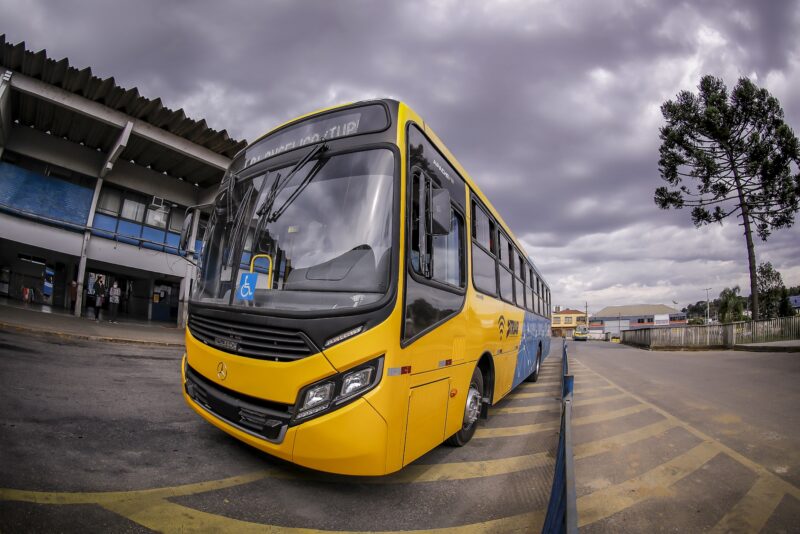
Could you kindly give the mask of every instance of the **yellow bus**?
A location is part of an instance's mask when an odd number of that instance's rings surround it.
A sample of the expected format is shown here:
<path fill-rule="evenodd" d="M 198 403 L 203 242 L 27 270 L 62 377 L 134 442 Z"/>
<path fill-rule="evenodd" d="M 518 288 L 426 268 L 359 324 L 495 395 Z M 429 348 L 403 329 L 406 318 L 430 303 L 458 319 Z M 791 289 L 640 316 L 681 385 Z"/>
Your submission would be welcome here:
<path fill-rule="evenodd" d="M 541 275 L 494 208 L 422 118 L 404 104 L 390 99 L 341 106 L 310 114 L 280 126 L 249 145 L 233 159 L 212 206 L 191 295 L 182 370 L 184 399 L 201 417 L 231 435 L 267 453 L 315 470 L 354 475 L 380 475 L 395 472 L 443 442 L 462 447 L 473 437 L 479 418 L 523 380 L 536 381 L 540 364 L 549 353 L 550 290 Z"/>

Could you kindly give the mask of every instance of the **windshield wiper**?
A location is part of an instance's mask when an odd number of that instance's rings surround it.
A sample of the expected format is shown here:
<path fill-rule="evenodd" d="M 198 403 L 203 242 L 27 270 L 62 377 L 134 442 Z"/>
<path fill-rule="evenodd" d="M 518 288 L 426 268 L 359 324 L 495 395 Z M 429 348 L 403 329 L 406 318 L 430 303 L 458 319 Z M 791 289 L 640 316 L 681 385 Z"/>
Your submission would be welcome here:
<path fill-rule="evenodd" d="M 280 175 L 277 177 L 269 196 L 260 211 L 269 212 L 278 196 L 289 183 L 296 173 L 309 161 L 318 154 L 327 149 L 327 144 L 323 142 L 323 143 L 317 145 L 292 167 L 284 180 L 279 185 L 276 183 L 280 180 Z M 265 217 L 271 222 L 273 220 L 270 216 Z"/>
<path fill-rule="evenodd" d="M 290 201 L 294 200 L 298 193 L 322 167 L 322 164 L 318 161 L 316 165 L 309 173 L 298 188 L 273 216 L 272 209 L 275 201 L 280 194 L 290 182 L 296 173 L 309 161 L 315 156 L 327 149 L 327 144 L 323 142 L 317 145 L 292 167 L 286 177 L 282 181 L 280 173 L 277 175 L 264 202 L 257 212 L 258 219 L 256 225 L 253 237 L 253 247 L 255 248 L 259 238 L 267 223 L 275 221 L 285 209 Z"/>
<path fill-rule="evenodd" d="M 277 221 L 280 217 L 302 192 L 314 178 L 322 168 L 328 160 L 324 160 L 320 158 L 295 190 L 285 202 L 267 219 L 269 223 Z"/>

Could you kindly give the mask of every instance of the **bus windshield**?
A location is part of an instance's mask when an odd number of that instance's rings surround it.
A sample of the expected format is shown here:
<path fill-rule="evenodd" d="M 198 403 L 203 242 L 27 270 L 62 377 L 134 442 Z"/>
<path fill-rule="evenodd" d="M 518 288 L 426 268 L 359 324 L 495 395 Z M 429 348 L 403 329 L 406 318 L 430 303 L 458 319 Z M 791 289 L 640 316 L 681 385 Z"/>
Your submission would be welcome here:
<path fill-rule="evenodd" d="M 296 169 L 291 165 L 244 177 L 230 176 L 236 184 L 219 192 L 205 235 L 198 276 L 193 292 L 193 299 L 198 302 L 291 311 L 350 309 L 379 301 L 389 288 L 393 227 L 394 155 L 389 149 L 374 149 L 327 157 L 321 150 L 318 159 L 313 159 Z"/>

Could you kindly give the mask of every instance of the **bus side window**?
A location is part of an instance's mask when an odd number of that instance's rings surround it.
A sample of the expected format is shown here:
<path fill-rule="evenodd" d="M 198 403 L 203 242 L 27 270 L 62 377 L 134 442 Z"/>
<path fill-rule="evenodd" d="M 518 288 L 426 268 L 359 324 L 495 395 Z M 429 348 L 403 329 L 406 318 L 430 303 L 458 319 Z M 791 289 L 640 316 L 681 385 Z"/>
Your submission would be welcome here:
<path fill-rule="evenodd" d="M 447 236 L 442 235 L 433 237 L 433 248 L 432 252 L 433 274 L 432 278 L 437 281 L 457 287 L 464 287 L 464 262 L 465 256 L 463 231 L 464 227 L 463 216 L 453 208 L 451 218 L 451 231 Z"/>
<path fill-rule="evenodd" d="M 498 272 L 499 280 L 500 297 L 505 301 L 514 305 L 514 295 L 513 291 L 514 281 L 514 277 L 511 270 L 513 267 L 514 262 L 512 250 L 513 249 L 508 238 L 499 230 L 499 252 L 498 256 L 499 264 Z"/>
<path fill-rule="evenodd" d="M 480 206 L 473 202 L 472 207 L 472 268 L 473 282 L 477 290 L 492 296 L 497 295 L 497 274 L 494 253 L 495 249 L 494 244 L 495 224 Z"/>
<path fill-rule="evenodd" d="M 436 281 L 460 288 L 464 287 L 465 256 L 464 249 L 464 218 L 452 205 L 450 233 L 446 235 L 426 235 L 425 249 L 431 257 L 430 262 L 432 269 L 430 278 Z M 425 230 L 420 199 L 424 193 L 425 181 L 429 180 L 422 171 L 413 173 L 412 179 L 411 200 L 412 204 L 411 211 L 410 256 L 412 269 L 418 274 L 422 274 L 421 255 L 427 252 L 420 250 L 421 241 L 420 237 Z M 429 182 L 428 187 L 436 187 Z"/>
<path fill-rule="evenodd" d="M 517 257 L 516 263 L 512 260 L 515 265 L 514 273 L 515 279 L 515 302 L 518 307 L 525 308 L 525 271 L 523 268 L 524 264 L 520 253 L 514 249 L 516 255 L 511 258 Z"/>

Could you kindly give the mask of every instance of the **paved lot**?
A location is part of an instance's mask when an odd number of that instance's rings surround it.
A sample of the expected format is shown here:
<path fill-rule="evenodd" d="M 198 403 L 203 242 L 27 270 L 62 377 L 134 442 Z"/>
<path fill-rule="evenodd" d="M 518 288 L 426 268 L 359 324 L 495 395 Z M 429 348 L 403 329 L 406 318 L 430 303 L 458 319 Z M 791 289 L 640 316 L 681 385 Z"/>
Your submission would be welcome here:
<path fill-rule="evenodd" d="M 525 384 L 514 397 L 499 405 L 468 446 L 459 449 L 441 446 L 397 474 L 378 478 L 358 478 L 324 475 L 275 460 L 225 435 L 194 414 L 180 398 L 179 349 L 37 337 L 0 330 L 0 531 L 7 532 L 99 532 L 186 531 L 273 532 L 272 525 L 281 531 L 442 529 L 446 532 L 534 532 L 540 529 L 552 479 L 559 415 L 559 359 L 547 359 L 540 384 Z"/>
<path fill-rule="evenodd" d="M 800 524 L 800 369 L 800 357 L 790 353 L 702 352 L 652 352 L 604 342 L 571 343 L 570 356 L 577 382 L 574 424 L 576 484 L 581 532 L 797 532 Z"/>
<path fill-rule="evenodd" d="M 267 457 L 208 425 L 185 406 L 180 396 L 179 349 L 38 337 L 0 329 L 0 531 L 7 532 L 150 532 L 233 531 L 240 532 L 389 531 L 434 529 L 438 532 L 539 532 L 549 494 L 559 415 L 559 345 L 555 342 L 539 384 L 525 384 L 497 408 L 466 448 L 439 447 L 396 475 L 377 478 L 340 477 L 316 473 Z M 731 352 L 651 352 L 602 342 L 569 345 L 575 379 L 574 429 L 578 504 L 582 532 L 796 532 L 800 519 L 800 399 L 798 355 Z"/>

